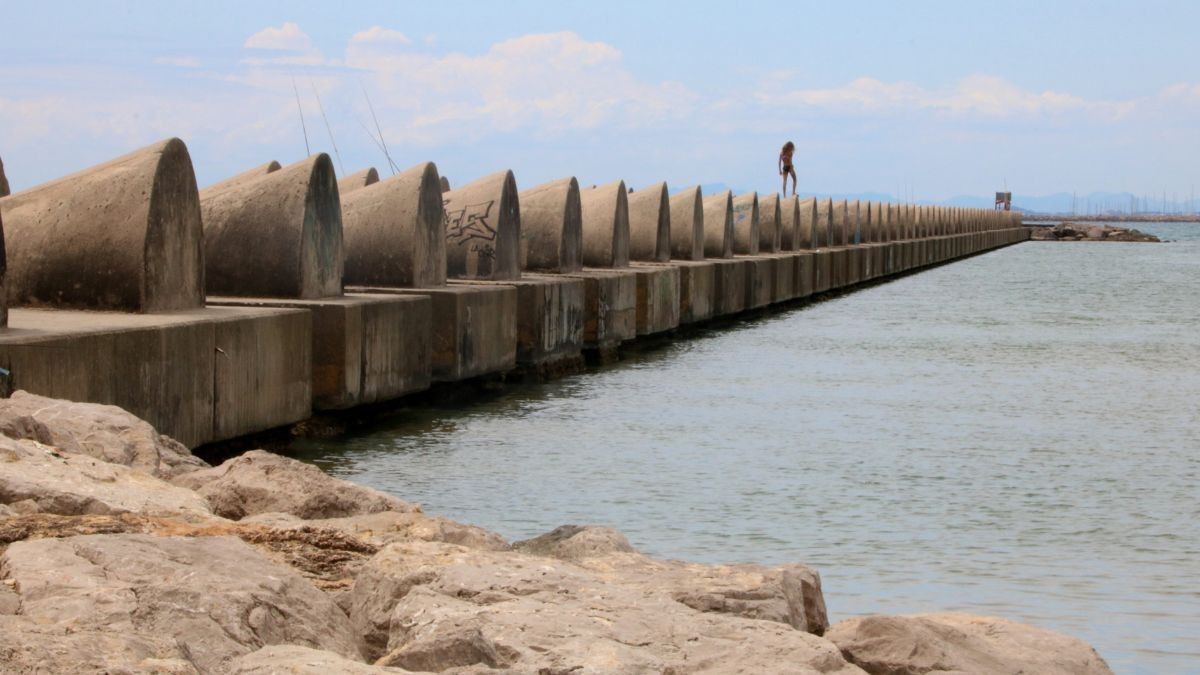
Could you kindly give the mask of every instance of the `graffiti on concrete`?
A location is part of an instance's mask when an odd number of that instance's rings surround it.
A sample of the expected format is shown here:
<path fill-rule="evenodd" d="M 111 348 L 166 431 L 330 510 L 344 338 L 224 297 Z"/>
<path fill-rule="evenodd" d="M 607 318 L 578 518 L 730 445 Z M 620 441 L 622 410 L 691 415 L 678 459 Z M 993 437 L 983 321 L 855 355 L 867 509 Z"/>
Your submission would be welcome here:
<path fill-rule="evenodd" d="M 486 258 L 495 258 L 495 250 L 496 230 L 489 221 L 495 200 L 468 205 L 460 209 L 444 210 L 447 242 L 456 246 L 466 246 L 470 252 Z"/>

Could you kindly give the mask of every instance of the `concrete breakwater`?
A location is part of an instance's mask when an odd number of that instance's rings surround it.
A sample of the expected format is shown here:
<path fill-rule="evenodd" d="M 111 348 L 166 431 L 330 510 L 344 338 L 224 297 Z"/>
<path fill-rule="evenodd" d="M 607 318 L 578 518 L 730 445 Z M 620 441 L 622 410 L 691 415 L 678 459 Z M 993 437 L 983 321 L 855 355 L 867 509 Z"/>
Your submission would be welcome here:
<path fill-rule="evenodd" d="M 819 572 L 804 565 L 705 565 L 655 559 L 637 552 L 619 532 L 605 527 L 566 525 L 527 541 L 509 542 L 491 531 L 428 514 L 400 498 L 330 477 L 311 464 L 256 450 L 211 467 L 145 422 L 114 406 L 69 402 L 18 392 L 0 403 L 0 671 L 16 673 L 381 673 L 780 673 L 877 674 L 941 672 L 1108 675 L 1112 672 L 1094 649 L 1076 638 L 1004 619 L 951 613 L 857 617 L 830 625 Z"/>
<path fill-rule="evenodd" d="M 340 179 L 323 153 L 287 166 L 272 161 L 200 191 L 183 141 L 170 139 L 103 164 L 0 199 L 4 284 L 0 358 L 8 387 L 51 397 L 118 405 L 191 447 L 297 423 L 320 411 L 384 402 L 443 383 L 521 371 L 552 373 L 577 368 L 586 355 L 611 356 L 631 341 L 769 306 L 798 302 L 1025 240 L 1030 236 L 1017 214 L 985 210 L 727 193 L 704 195 L 698 187 L 672 193 L 663 182 L 630 192 L 623 180 L 582 189 L 572 177 L 521 190 L 512 171 L 502 171 L 453 187 L 430 162 L 383 179 L 371 168 Z"/>

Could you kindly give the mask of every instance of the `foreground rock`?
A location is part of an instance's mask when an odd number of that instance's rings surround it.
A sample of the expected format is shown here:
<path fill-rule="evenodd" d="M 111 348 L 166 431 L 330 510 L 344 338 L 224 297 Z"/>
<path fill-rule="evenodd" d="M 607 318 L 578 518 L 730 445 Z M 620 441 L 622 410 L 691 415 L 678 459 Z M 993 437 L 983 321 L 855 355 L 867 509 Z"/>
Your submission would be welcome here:
<path fill-rule="evenodd" d="M 669 582 L 660 588 L 614 569 L 599 573 L 576 564 L 540 556 L 485 551 L 432 542 L 389 545 L 361 570 L 347 605 L 365 656 L 382 665 L 437 672 L 464 667 L 512 668 L 522 672 L 577 673 L 708 672 L 860 673 L 860 669 L 848 664 L 831 642 L 781 622 L 749 619 L 734 614 L 700 611 L 676 599 Z"/>
<path fill-rule="evenodd" d="M 1048 227 L 1032 227 L 1031 239 L 1042 241 L 1084 241 L 1147 242 L 1160 242 L 1159 238 L 1153 235 L 1147 234 L 1135 229 L 1110 226 L 1060 223 L 1052 228 Z"/>
<path fill-rule="evenodd" d="M 0 434 L 13 439 L 30 439 L 57 448 L 61 453 L 87 455 L 106 462 L 132 467 L 154 476 L 165 478 L 208 467 L 207 463 L 192 455 L 186 447 L 167 436 L 158 433 L 150 424 L 116 406 L 65 401 L 38 396 L 24 391 L 16 391 L 10 398 L 0 400 Z"/>
<path fill-rule="evenodd" d="M 216 515 L 235 520 L 262 513 L 284 513 L 307 519 L 335 518 L 387 511 L 414 512 L 421 510 L 417 506 L 378 491 L 331 477 L 315 466 L 260 450 L 253 450 L 213 468 L 190 472 L 174 479 L 175 484 L 194 490 L 206 499 Z"/>
<path fill-rule="evenodd" d="M 270 644 L 298 644 L 361 660 L 349 621 L 330 598 L 288 568 L 275 564 L 241 541 L 231 537 L 190 538 L 119 534 L 24 541 L 10 545 L 0 560 L 0 577 L 12 581 L 20 600 L 20 614 L 9 619 L 0 634 L 0 664 L 6 672 L 126 672 L 135 665 L 146 670 L 147 661 L 168 661 L 175 672 L 223 672 L 231 659 Z"/>
<path fill-rule="evenodd" d="M 952 613 L 903 616 L 871 616 L 847 620 L 834 625 L 827 635 L 841 650 L 847 659 L 874 675 L 918 675 L 928 673 L 986 673 L 998 675 L 1110 675 L 1112 671 L 1094 649 L 1080 640 L 1054 632 L 1002 619 Z"/>
<path fill-rule="evenodd" d="M 207 520 L 212 518 L 207 502 L 194 492 L 173 485 L 128 466 L 101 461 L 88 454 L 66 454 L 56 448 L 30 440 L 15 440 L 0 436 L 0 502 L 10 514 L 47 513 L 66 515 L 135 513 L 160 516 L 173 516 L 187 521 Z"/>

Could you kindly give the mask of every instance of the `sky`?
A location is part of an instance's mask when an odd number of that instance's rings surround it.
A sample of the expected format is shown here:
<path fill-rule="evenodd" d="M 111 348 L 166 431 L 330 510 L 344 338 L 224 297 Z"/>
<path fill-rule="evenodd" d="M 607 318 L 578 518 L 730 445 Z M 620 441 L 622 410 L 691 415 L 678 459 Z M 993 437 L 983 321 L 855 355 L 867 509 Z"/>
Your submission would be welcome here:
<path fill-rule="evenodd" d="M 322 3 L 207 0 L 203 2 L 4 2 L 0 24 L 0 158 L 16 191 L 176 135 L 187 143 L 201 188 L 269 160 L 296 162 L 310 152 L 330 152 L 341 174 L 372 166 L 390 172 L 379 136 L 399 170 L 431 160 L 455 185 L 511 168 L 521 189 L 573 174 L 584 186 L 623 179 L 633 188 L 664 180 L 674 187 L 716 183 L 763 191 L 778 190 L 777 157 L 783 141 L 794 140 L 801 193 L 877 192 L 925 201 L 1010 190 L 1017 195 L 1102 191 L 1186 196 L 1200 180 L 1200 42 L 1200 2 L 743 2 L 388 2 Z"/>

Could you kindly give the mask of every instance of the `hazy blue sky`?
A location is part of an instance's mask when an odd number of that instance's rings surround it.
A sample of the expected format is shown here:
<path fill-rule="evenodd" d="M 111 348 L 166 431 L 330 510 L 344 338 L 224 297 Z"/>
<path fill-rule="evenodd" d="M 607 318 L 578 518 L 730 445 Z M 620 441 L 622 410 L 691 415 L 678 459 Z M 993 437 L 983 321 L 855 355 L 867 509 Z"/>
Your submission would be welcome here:
<path fill-rule="evenodd" d="M 775 160 L 783 140 L 797 142 L 801 192 L 897 191 L 926 199 L 988 193 L 1006 184 L 1017 194 L 1102 190 L 1186 194 L 1198 181 L 1200 98 L 1200 2 L 574 2 L 428 2 L 280 3 L 255 1 L 30 3 L 6 0 L 0 18 L 0 155 L 17 190 L 175 134 L 187 141 L 202 186 L 272 158 L 288 163 L 305 155 L 292 81 L 297 83 L 313 150 L 332 150 L 313 90 L 318 89 L 346 171 L 387 164 L 363 125 L 372 126 L 363 91 L 370 95 L 393 157 L 401 168 L 430 159 L 456 183 L 510 167 L 523 187 L 571 174 L 587 185 L 623 178 L 633 186 L 663 179 L 674 185 L 721 182 L 750 189 L 777 190 Z"/>

